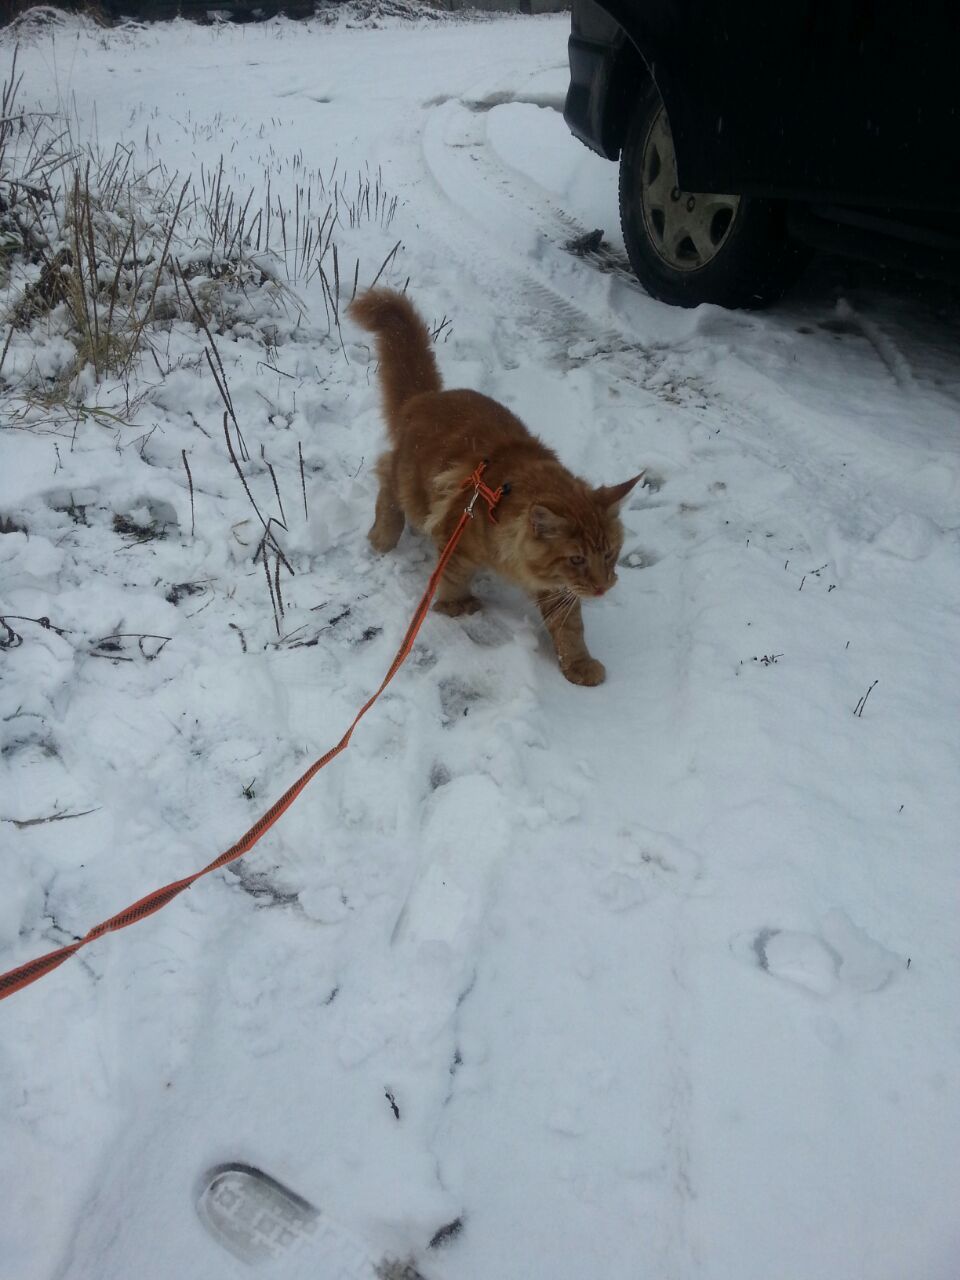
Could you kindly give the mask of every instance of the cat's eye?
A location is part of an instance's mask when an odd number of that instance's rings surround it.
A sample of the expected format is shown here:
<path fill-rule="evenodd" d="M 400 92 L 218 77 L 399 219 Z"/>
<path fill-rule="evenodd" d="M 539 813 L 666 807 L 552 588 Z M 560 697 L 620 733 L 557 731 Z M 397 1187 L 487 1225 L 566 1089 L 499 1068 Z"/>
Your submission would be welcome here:
<path fill-rule="evenodd" d="M 571 565 L 577 567 L 581 566 L 585 564 L 585 557 L 581 555 L 573 555 L 568 558 Z"/>

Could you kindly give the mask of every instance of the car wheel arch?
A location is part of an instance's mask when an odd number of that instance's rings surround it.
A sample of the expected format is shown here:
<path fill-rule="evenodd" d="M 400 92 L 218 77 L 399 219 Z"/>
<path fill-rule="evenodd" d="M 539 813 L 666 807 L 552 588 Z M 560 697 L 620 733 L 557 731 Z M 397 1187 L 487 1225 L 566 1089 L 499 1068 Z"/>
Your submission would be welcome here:
<path fill-rule="evenodd" d="M 674 109 L 680 90 L 679 82 L 655 55 L 655 41 L 645 39 L 642 34 L 624 24 L 617 14 L 604 6 L 607 13 L 618 25 L 620 35 L 616 57 L 612 65 L 605 101 L 603 131 L 605 152 L 612 159 L 618 159 L 625 139 L 636 101 L 650 83 L 654 84 L 666 107 L 668 117 L 672 120 L 677 113 Z"/>

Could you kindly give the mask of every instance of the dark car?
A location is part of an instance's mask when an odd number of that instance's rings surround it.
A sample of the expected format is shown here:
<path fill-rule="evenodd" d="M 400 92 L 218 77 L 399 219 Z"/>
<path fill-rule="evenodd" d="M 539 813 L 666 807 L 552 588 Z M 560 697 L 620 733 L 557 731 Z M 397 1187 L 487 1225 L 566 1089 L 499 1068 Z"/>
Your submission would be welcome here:
<path fill-rule="evenodd" d="M 928 275 L 960 278 L 960 9 L 955 0 L 931 0 L 919 5 L 848 0 L 573 0 L 569 53 L 571 76 L 564 114 L 571 131 L 596 152 L 620 163 L 620 217 L 628 256 L 639 279 L 654 297 L 679 305 L 761 306 L 778 297 L 799 273 L 811 245 Z"/>

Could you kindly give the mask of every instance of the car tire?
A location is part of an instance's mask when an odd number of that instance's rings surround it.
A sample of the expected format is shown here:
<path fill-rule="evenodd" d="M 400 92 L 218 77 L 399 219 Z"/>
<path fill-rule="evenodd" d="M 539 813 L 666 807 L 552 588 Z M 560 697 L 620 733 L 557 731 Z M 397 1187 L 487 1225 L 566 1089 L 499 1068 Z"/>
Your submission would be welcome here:
<path fill-rule="evenodd" d="M 621 225 L 629 260 L 643 287 L 654 297 L 669 304 L 690 307 L 707 302 L 729 308 L 760 308 L 777 299 L 798 276 L 807 259 L 807 252 L 787 235 L 785 207 L 778 203 L 744 196 L 692 193 L 678 189 L 672 135 L 664 105 L 652 81 L 636 102 L 621 151 L 619 192 Z"/>

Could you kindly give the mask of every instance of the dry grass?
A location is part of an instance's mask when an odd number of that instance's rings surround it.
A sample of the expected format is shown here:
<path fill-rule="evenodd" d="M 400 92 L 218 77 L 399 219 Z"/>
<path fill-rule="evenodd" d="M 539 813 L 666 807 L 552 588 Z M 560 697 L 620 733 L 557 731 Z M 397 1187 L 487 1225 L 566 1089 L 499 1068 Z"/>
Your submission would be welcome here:
<path fill-rule="evenodd" d="M 14 57 L 9 79 L 0 89 L 0 386 L 6 426 L 54 436 L 55 472 L 61 468 L 61 440 L 72 449 L 78 434 L 92 423 L 113 433 L 117 449 L 145 447 L 157 423 L 140 437 L 150 398 L 174 370 L 192 369 L 213 380 L 222 401 L 222 462 L 248 503 L 248 518 L 232 528 L 262 575 L 276 634 L 281 640 L 294 586 L 294 565 L 284 548 L 289 521 L 309 520 L 308 485 L 302 443 L 297 439 L 293 458 L 271 457 L 253 439 L 257 424 L 239 422 L 227 376 L 234 363 L 226 345 L 234 338 L 264 342 L 272 369 L 280 341 L 308 339 L 332 360 L 348 353 L 340 322 L 351 298 L 394 266 L 401 244 L 395 242 L 380 262 L 399 205 L 376 170 L 306 170 L 301 154 L 279 157 L 258 188 L 240 193 L 230 182 L 224 158 L 196 180 L 167 172 L 160 162 L 145 169 L 131 146 L 106 151 L 76 141 L 61 117 L 17 110 L 22 82 Z M 189 445 L 179 450 L 190 504 L 190 535 L 210 516 L 204 501 L 203 453 L 195 460 Z M 372 227 L 384 244 L 369 270 L 345 250 L 349 230 Z M 127 652 L 129 636 L 110 635 L 99 641 L 92 655 L 117 661 L 150 660 L 161 650 Z M 162 536 L 162 531 L 117 516 L 112 531 L 131 549 Z M 317 328 L 300 329 L 309 319 L 300 295 L 310 290 L 316 300 Z M 0 648 L 20 637 L 0 623 Z M 190 416 L 203 436 L 220 436 L 219 432 Z M 236 533 L 245 524 L 257 534 L 248 542 Z M 435 341 L 449 329 L 445 317 L 436 328 Z"/>
<path fill-rule="evenodd" d="M 107 416 L 128 416 L 138 397 L 131 381 L 139 356 L 150 350 L 159 369 L 154 335 L 179 319 L 198 324 L 201 315 L 219 335 L 272 314 L 295 327 L 304 320 L 305 306 L 295 292 L 319 279 L 328 329 L 346 355 L 340 328 L 342 306 L 358 291 L 360 258 L 344 263 L 335 232 L 368 223 L 387 231 L 397 211 L 397 198 L 387 194 L 380 172 L 347 178 L 336 164 L 328 174 L 304 171 L 301 157 L 292 157 L 297 178 L 289 204 L 272 189 L 271 174 L 266 172 L 263 198 L 238 194 L 226 177 L 223 157 L 214 171 L 201 170 L 199 185 L 166 172 L 161 164 L 139 171 L 132 148 L 118 146 L 108 153 L 75 143 L 63 120 L 49 113 L 18 111 L 17 102 L 22 86 L 15 50 L 10 73 L 0 92 L 0 289 L 6 294 L 0 350 L 0 381 L 15 332 L 29 332 L 38 347 L 44 337 L 66 337 L 75 352 L 54 378 L 40 369 L 18 374 L 17 390 L 30 417 L 36 406 L 52 411 L 58 402 L 73 412 L 97 399 L 96 388 L 106 383 L 123 388 Z M 400 244 L 393 247 L 377 277 L 395 256 Z"/>

